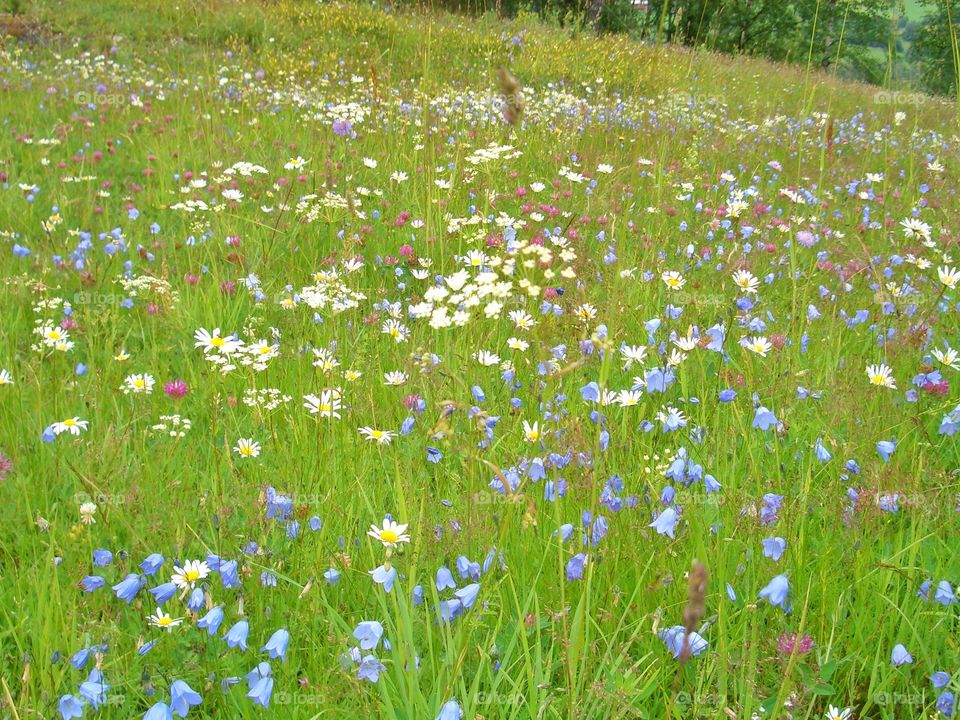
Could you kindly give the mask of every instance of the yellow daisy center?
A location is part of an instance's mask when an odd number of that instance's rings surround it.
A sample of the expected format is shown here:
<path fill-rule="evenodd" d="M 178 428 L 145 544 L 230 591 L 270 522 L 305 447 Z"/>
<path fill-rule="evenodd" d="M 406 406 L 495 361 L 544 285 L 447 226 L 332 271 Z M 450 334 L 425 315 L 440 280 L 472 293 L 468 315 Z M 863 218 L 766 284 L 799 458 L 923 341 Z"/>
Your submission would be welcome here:
<path fill-rule="evenodd" d="M 395 531 L 389 529 L 385 529 L 380 532 L 381 539 L 385 542 L 391 543 L 395 543 L 398 541 L 399 537 Z"/>
<path fill-rule="evenodd" d="M 212 337 L 210 340 L 210 344 L 216 348 L 220 348 L 224 345 L 225 341 L 222 337 Z"/>
<path fill-rule="evenodd" d="M 190 569 L 185 572 L 185 577 L 188 581 L 193 582 L 199 579 L 200 575 L 199 571 L 194 569 Z"/>

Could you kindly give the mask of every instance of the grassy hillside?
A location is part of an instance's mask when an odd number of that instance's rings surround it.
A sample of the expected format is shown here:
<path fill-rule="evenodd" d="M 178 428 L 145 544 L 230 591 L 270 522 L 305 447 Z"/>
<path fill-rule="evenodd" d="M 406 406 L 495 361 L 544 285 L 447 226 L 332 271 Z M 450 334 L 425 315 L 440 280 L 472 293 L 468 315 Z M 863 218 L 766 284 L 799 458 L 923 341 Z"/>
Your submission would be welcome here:
<path fill-rule="evenodd" d="M 784 66 L 572 33 L 523 17 L 510 23 L 351 4 L 37 0 L 0 46 L 0 698 L 0 718 L 388 718 L 395 719 L 948 717 L 957 688 L 958 476 L 958 144 L 955 105 L 916 94 L 891 93 Z"/>
<path fill-rule="evenodd" d="M 755 108 L 758 113 L 775 113 L 783 110 L 836 108 L 844 113 L 875 106 L 876 87 L 834 83 L 828 75 L 752 59 L 641 45 L 621 36 L 594 37 L 587 33 L 572 33 L 540 24 L 532 17 L 506 22 L 492 16 L 469 18 L 396 9 L 388 13 L 362 5 L 345 15 L 336 5 L 295 1 L 259 3 L 236 0 L 173 3 L 148 0 L 136 6 L 156 22 L 145 23 L 126 0 L 103 0 L 92 13 L 88 4 L 69 0 L 35 0 L 32 14 L 48 34 L 63 40 L 76 40 L 84 50 L 113 50 L 121 57 L 137 48 L 150 47 L 151 60 L 175 68 L 185 63 L 212 63 L 209 48 L 229 50 L 234 56 L 253 57 L 266 68 L 310 78 L 330 71 L 324 63 L 343 62 L 379 73 L 384 80 L 412 81 L 425 84 L 461 83 L 468 86 L 490 86 L 494 69 L 505 62 L 525 83 L 562 83 L 577 87 L 602 77 L 606 89 L 652 97 L 662 93 L 690 92 L 719 97 L 728 95 L 731 105 Z M 938 112 L 945 109 L 942 102 L 930 103 Z"/>

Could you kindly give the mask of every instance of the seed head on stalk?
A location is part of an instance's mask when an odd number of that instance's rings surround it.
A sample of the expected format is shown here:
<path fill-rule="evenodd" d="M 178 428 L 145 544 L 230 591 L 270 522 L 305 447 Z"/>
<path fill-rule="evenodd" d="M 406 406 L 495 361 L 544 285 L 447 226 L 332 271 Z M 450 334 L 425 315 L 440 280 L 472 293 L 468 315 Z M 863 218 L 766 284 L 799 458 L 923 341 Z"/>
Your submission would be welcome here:
<path fill-rule="evenodd" d="M 705 612 L 705 599 L 708 576 L 707 570 L 703 564 L 695 560 L 688 578 L 688 601 L 683 614 L 685 633 L 679 659 L 681 664 L 686 663 L 691 654 L 689 639 L 690 634 L 695 631 L 698 624 Z"/>
<path fill-rule="evenodd" d="M 523 112 L 524 104 L 524 100 L 519 81 L 504 67 L 501 66 L 498 70 L 498 82 L 501 93 L 505 101 L 506 105 L 504 109 L 504 118 L 512 125 L 517 125 Z"/>

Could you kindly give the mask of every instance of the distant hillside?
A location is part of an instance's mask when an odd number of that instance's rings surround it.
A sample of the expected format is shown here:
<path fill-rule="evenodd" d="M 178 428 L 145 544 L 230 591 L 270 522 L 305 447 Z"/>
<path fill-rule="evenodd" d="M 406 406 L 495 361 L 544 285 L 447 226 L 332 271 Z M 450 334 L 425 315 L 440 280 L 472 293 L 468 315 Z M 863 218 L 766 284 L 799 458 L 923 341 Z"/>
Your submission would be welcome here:
<path fill-rule="evenodd" d="M 927 116 L 931 125 L 953 121 L 954 104 L 916 94 L 885 93 L 872 86 L 840 79 L 835 68 L 826 71 L 668 44 L 657 46 L 622 35 L 598 36 L 591 31 L 547 23 L 528 13 L 513 19 L 499 19 L 490 12 L 474 19 L 443 11 L 428 12 L 407 7 L 386 9 L 363 3 L 352 5 L 350 14 L 337 11 L 335 5 L 302 0 L 282 0 L 268 3 L 239 0 L 211 0 L 193 4 L 151 0 L 100 0 L 94 5 L 84 0 L 34 0 L 25 17 L 41 26 L 42 43 L 78 42 L 84 46 L 124 53 L 136 45 L 154 45 L 171 64 L 189 63 L 201 56 L 197 51 L 212 45 L 260 57 L 265 66 L 306 72 L 326 66 L 327 61 L 340 59 L 367 65 L 375 75 L 400 81 L 488 87 L 495 67 L 506 64 L 526 84 L 563 83 L 580 88 L 602 83 L 607 90 L 668 97 L 681 93 L 691 97 L 720 98 L 759 117 L 812 108 L 850 116 L 871 107 L 881 112 L 911 111 Z M 143 23 L 144 14 L 155 20 Z"/>

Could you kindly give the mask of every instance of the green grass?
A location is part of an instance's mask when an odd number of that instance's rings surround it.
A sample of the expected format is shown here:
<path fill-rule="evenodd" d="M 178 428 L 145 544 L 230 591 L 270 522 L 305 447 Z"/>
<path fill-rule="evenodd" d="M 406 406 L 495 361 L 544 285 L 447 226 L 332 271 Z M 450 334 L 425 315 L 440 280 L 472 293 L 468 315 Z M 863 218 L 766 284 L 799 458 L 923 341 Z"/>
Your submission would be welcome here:
<path fill-rule="evenodd" d="M 432 718 L 454 697 L 467 718 L 821 718 L 829 705 L 853 708 L 855 718 L 925 717 L 937 711 L 929 674 L 958 671 L 955 608 L 915 597 L 923 580 L 957 582 L 957 441 L 937 430 L 957 401 L 955 369 L 937 364 L 930 351 L 958 343 L 957 292 L 941 285 L 936 268 L 956 265 L 957 153 L 953 105 L 918 95 L 893 94 L 790 67 L 565 33 L 525 17 L 510 22 L 307 2 L 105 3 L 42 0 L 31 10 L 46 30 L 42 44 L 4 42 L 0 91 L 0 266 L 3 318 L 0 365 L 15 381 L 0 387 L 0 451 L 14 466 L 0 486 L 0 716 L 57 718 L 57 701 L 89 676 L 66 661 L 84 647 L 108 645 L 99 662 L 110 689 L 100 717 L 139 718 L 180 678 L 204 696 L 189 717 Z M 219 636 L 243 616 L 251 627 L 246 653 L 202 632 L 179 596 L 163 607 L 185 623 L 168 634 L 147 624 L 156 604 L 147 591 L 169 580 L 173 563 L 210 556 L 238 561 L 239 588 L 207 577 L 204 604 L 226 613 Z M 470 251 L 482 251 L 509 287 L 487 317 L 483 300 L 462 328 L 437 328 L 407 312 Z M 590 383 L 618 392 L 664 361 L 660 344 L 725 324 L 724 352 L 688 347 L 665 394 L 644 393 L 634 407 L 586 403 L 580 392 Z M 710 572 L 703 615 L 694 622 L 709 647 L 685 665 L 674 660 L 657 631 L 684 623 L 688 572 L 696 560 Z M 199 327 L 280 345 L 264 370 L 241 364 L 224 375 L 193 342 Z M 221 686 L 254 670 L 271 633 L 284 626 L 292 634 L 285 661 L 270 660 L 275 684 L 269 711 L 246 699 L 247 684 Z M 483 564 L 476 604 L 449 624 L 437 617 L 453 591 L 435 589 L 437 568 L 448 566 L 460 588 L 459 557 Z M 348 656 L 359 621 L 380 621 L 391 646 L 369 650 L 385 667 L 376 684 L 361 679 Z M 507 224 L 523 242 L 555 231 L 569 242 L 505 274 Z M 524 122 L 514 127 L 501 122 L 495 74 L 505 64 L 525 88 Z M 310 307 L 305 289 L 335 267 L 357 307 Z M 723 487 L 719 494 L 668 480 L 664 471 L 681 448 Z M 167 562 L 128 605 L 110 591 L 151 552 Z M 489 484 L 527 458 L 565 457 L 505 495 Z M 408 526 L 411 542 L 391 554 L 365 532 L 388 513 Z M 673 540 L 650 527 L 664 486 L 673 484 L 681 514 Z M 35 328 L 62 322 L 69 302 L 73 349 L 37 348 Z M 341 419 L 317 419 L 303 407 L 304 396 L 342 388 Z M 790 578 L 790 614 L 757 596 L 780 573 Z M 934 364 L 949 386 L 907 398 L 914 377 Z M 291 399 L 271 411 L 242 402 L 250 389 L 272 388 Z M 44 429 L 74 415 L 90 422 L 87 432 L 41 441 Z M 730 277 L 739 268 L 761 279 L 749 311 Z M 364 440 L 357 428 L 397 431 L 410 416 L 416 424 L 386 446 Z M 293 499 L 290 519 L 267 518 L 269 487 Z M 473 357 L 485 349 L 513 362 L 512 383 Z M 872 386 L 864 368 L 882 362 L 891 366 L 898 390 Z M 388 561 L 400 573 L 391 593 L 374 584 L 368 572 Z M 395 302 L 409 336 L 401 343 L 380 331 Z M 119 389 L 133 372 L 156 378 L 151 394 L 125 394 Z M 915 211 L 933 234 L 930 248 L 900 227 Z M 668 406 L 683 410 L 689 426 L 665 433 L 657 417 Z M 768 431 L 753 428 L 754 395 L 782 424 Z M 191 420 L 182 439 L 152 429 L 173 413 Z M 778 637 L 795 634 L 813 639 L 807 654 L 778 651 Z M 784 496 L 775 524 L 764 524 L 760 509 L 768 492 Z M 594 545 L 581 513 L 605 517 L 608 532 Z M 645 361 L 624 369 L 620 344 L 648 347 Z M 614 474 L 622 479 L 621 509 L 605 504 L 604 487 Z M 117 280 L 126 272 L 157 281 L 134 295 Z M 232 449 L 242 437 L 261 443 L 259 457 L 243 459 Z M 589 556 L 581 579 L 567 580 L 567 563 L 581 551 Z M 755 335 L 774 345 L 764 358 L 737 344 Z M 764 558 L 762 539 L 784 538 L 783 558 Z M 167 397 L 162 385 L 178 378 L 190 387 L 183 399 Z M 521 309 L 538 321 L 528 330 L 515 327 L 507 312 Z M 664 271 L 682 272 L 686 285 L 674 292 L 659 278 Z M 897 642 L 912 652 L 913 665 L 890 665 Z M 313 349 L 327 349 L 340 365 L 317 369 Z M 339 137 L 332 120 L 350 115 L 355 136 Z M 74 266 L 81 233 L 92 233 L 82 269 Z M 266 173 L 227 174 L 239 161 L 261 165 Z M 96 502 L 95 525 L 81 524 L 80 504 Z M 524 420 L 543 429 L 539 443 L 524 442 Z M 107 586 L 88 594 L 78 584 L 95 573 Z M 745 207 L 732 217 L 715 212 L 735 202 L 742 189 Z M 109 567 L 91 565 L 98 548 L 114 552 Z M 897 440 L 889 463 L 875 449 L 882 440 Z M 513 148 L 485 161 L 476 152 L 493 145 Z M 408 374 L 401 388 L 383 384 L 393 370 Z M 898 493 L 899 512 L 886 512 L 880 498 Z M 549 500 L 544 485 L 562 480 L 566 491 Z M 174 206 L 189 199 L 207 203 L 194 213 Z M 796 241 L 801 230 L 818 236 L 812 249 Z M 848 512 L 848 487 L 860 492 L 856 511 Z M 309 161 L 298 171 L 283 166 L 298 155 Z M 556 534 L 567 522 L 575 528 L 566 544 Z M 243 200 L 223 199 L 234 182 Z M 818 438 L 833 459 L 816 458 Z M 541 314 L 546 299 L 564 312 Z"/>

